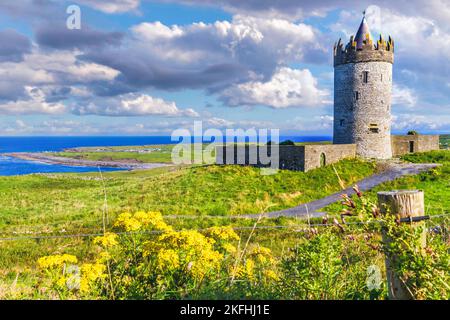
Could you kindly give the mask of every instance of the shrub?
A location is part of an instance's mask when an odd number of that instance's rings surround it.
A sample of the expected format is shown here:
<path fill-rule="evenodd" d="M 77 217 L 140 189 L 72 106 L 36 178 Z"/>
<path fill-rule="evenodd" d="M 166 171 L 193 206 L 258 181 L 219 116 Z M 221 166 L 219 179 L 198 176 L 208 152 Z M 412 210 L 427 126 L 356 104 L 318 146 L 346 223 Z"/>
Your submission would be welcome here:
<path fill-rule="evenodd" d="M 281 141 L 280 145 L 296 145 L 294 144 L 296 143 L 291 140 L 286 140 L 282 142 Z"/>
<path fill-rule="evenodd" d="M 133 214 L 127 212 L 119 215 L 114 225 L 119 234 L 107 233 L 94 239 L 93 243 L 98 247 L 97 255 L 94 263 L 81 265 L 78 286 L 67 286 L 66 263 L 77 263 L 77 258 L 69 255 L 44 257 L 39 259 L 38 263 L 49 272 L 45 274 L 51 283 L 50 289 L 57 291 L 61 298 L 76 296 L 83 298 L 94 297 L 112 299 L 167 299 L 196 298 L 204 296 L 234 296 L 243 294 L 243 285 L 247 288 L 244 294 L 245 297 L 277 279 L 275 266 L 276 262 L 269 249 L 259 246 L 250 246 L 241 250 L 235 245 L 240 239 L 231 227 L 210 227 L 202 233 L 195 230 L 185 230 L 177 231 L 165 223 L 160 212 L 137 212 Z"/>

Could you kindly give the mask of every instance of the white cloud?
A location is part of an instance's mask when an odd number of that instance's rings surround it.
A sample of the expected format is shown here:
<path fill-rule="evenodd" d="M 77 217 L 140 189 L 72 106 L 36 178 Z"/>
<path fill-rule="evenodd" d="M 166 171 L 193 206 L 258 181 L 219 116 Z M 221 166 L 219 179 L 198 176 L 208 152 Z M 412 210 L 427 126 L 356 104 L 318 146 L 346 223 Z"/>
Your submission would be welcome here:
<path fill-rule="evenodd" d="M 151 115 L 176 116 L 180 117 L 184 116 L 189 117 L 198 117 L 199 115 L 196 111 L 190 108 L 188 109 L 179 109 L 174 102 L 168 102 L 162 99 L 143 94 L 131 94 L 122 95 L 116 98 L 108 98 L 98 101 L 89 102 L 85 105 L 79 104 L 72 106 L 72 113 L 82 115 L 120 116 L 142 116 Z"/>
<path fill-rule="evenodd" d="M 420 133 L 420 130 L 431 131 L 441 131 L 450 130 L 450 117 L 446 116 L 436 116 L 428 115 L 428 116 L 412 114 L 398 114 L 393 116 L 392 130 L 400 130 L 404 131 L 411 130 L 418 130 Z"/>
<path fill-rule="evenodd" d="M 136 11 L 140 4 L 140 0 L 78 0 L 78 3 L 88 5 L 96 9 L 110 14 L 117 13 L 122 13 L 130 11 Z"/>
<path fill-rule="evenodd" d="M 196 23 L 180 26 L 175 25 L 167 26 L 160 22 L 142 23 L 131 28 L 131 35 L 125 46 L 89 52 L 85 58 L 103 65 L 108 65 L 122 73 L 120 79 L 128 86 L 153 86 L 161 89 L 196 88 L 215 90 L 219 87 L 224 87 L 234 83 L 250 80 L 252 75 L 268 77 L 279 67 L 295 62 L 322 62 L 327 59 L 329 50 L 319 42 L 320 32 L 309 25 L 278 19 L 265 19 L 239 15 L 233 17 L 232 21 L 217 21 L 213 23 Z"/>
<path fill-rule="evenodd" d="M 322 105 L 330 102 L 329 100 L 329 92 L 318 88 L 318 84 L 316 80 L 308 69 L 299 70 L 283 67 L 276 71 L 270 80 L 266 82 L 258 81 L 252 81 L 236 85 L 224 90 L 221 94 L 221 98 L 228 104 L 232 106 L 249 105 L 262 105 L 274 108 L 301 107 L 306 107 Z"/>
<path fill-rule="evenodd" d="M 85 83 L 95 81 L 112 81 L 119 73 L 118 71 L 103 65 L 82 61 L 81 61 L 76 57 L 82 53 L 75 51 L 58 51 L 50 53 L 37 50 L 31 54 L 25 56 L 24 64 L 20 65 L 27 69 L 34 71 L 46 72 L 47 74 L 51 74 L 53 81 L 62 80 L 73 82 L 81 82 Z"/>
<path fill-rule="evenodd" d="M 416 106 L 417 101 L 418 99 L 416 94 L 414 90 L 410 88 L 403 86 L 397 85 L 399 84 L 394 83 L 393 85 L 392 92 L 392 104 L 395 105 L 404 106 L 408 108 L 412 108 L 412 107 Z"/>
<path fill-rule="evenodd" d="M 106 82 L 111 82 L 120 73 L 109 67 L 90 62 L 79 61 L 77 57 L 79 53 L 66 51 L 50 52 L 42 52 L 36 47 L 31 54 L 25 54 L 23 62 L 8 62 L 0 63 L 0 99 L 10 100 L 12 101 L 16 100 L 20 97 L 26 96 L 25 86 L 37 87 L 42 88 L 51 85 L 57 87 L 84 85 L 85 86 L 91 83 Z"/>
<path fill-rule="evenodd" d="M 25 88 L 27 99 L 23 99 L 15 101 L 5 102 L 7 103 L 0 104 L 0 114 L 61 114 L 66 110 L 66 106 L 64 104 L 57 102 L 52 103 L 46 101 L 46 96 L 44 92 L 40 89 L 35 87 L 26 86 Z"/>
<path fill-rule="evenodd" d="M 298 116 L 294 118 L 287 121 L 283 129 L 288 130 L 294 130 L 307 131 L 305 132 L 312 131 L 317 131 L 315 132 L 324 131 L 329 131 L 333 126 L 333 116 L 329 115 L 316 115 L 314 116 L 304 116 L 302 117 Z"/>

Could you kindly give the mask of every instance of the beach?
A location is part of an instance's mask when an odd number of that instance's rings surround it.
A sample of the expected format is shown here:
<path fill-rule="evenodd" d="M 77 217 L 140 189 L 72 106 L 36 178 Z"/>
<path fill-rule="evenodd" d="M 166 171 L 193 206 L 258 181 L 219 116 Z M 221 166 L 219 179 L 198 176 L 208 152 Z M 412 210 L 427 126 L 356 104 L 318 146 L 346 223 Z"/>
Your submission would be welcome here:
<path fill-rule="evenodd" d="M 123 159 L 111 161 L 106 161 L 102 160 L 100 161 L 80 159 L 71 158 L 54 156 L 44 152 L 15 152 L 13 153 L 6 153 L 2 155 L 12 157 L 28 161 L 34 161 L 48 164 L 52 164 L 69 166 L 92 167 L 99 167 L 120 168 L 130 170 L 149 169 L 171 165 L 166 163 L 142 163 L 134 159 Z"/>

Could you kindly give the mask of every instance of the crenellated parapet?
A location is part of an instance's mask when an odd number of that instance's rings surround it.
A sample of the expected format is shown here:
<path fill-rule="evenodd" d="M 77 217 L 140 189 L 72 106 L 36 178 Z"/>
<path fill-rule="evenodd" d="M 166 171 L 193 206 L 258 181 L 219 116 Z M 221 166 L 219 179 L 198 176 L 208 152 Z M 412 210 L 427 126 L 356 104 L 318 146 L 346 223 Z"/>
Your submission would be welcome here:
<path fill-rule="evenodd" d="M 379 61 L 388 62 L 393 64 L 394 60 L 394 41 L 390 36 L 386 42 L 381 35 L 375 45 L 369 34 L 367 34 L 359 47 L 353 36 L 350 37 L 350 41 L 344 46 L 340 38 L 333 48 L 334 62 L 334 66 L 343 64 L 360 62 Z"/>

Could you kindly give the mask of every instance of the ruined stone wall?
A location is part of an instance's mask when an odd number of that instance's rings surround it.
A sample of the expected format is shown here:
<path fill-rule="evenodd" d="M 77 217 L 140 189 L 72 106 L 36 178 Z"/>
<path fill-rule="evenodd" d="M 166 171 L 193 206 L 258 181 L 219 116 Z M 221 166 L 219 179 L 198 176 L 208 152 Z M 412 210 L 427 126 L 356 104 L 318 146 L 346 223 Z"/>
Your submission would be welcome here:
<path fill-rule="evenodd" d="M 439 149 L 439 135 L 392 135 L 391 140 L 393 156 L 398 156 L 412 152 L 424 152 Z"/>
<path fill-rule="evenodd" d="M 345 158 L 354 158 L 356 155 L 356 144 L 345 144 L 333 145 L 305 145 L 305 156 L 304 171 L 308 171 L 312 169 L 317 168 L 321 166 L 321 154 L 324 154 L 325 158 L 325 165 L 337 162 Z"/>
<path fill-rule="evenodd" d="M 275 156 L 275 148 L 273 149 L 269 146 L 243 145 L 230 145 L 226 146 L 220 146 L 216 147 L 216 164 L 228 164 L 249 165 L 260 168 L 265 167 L 270 167 L 271 165 L 263 155 L 267 155 L 268 157 Z M 304 146 L 286 146 L 278 146 L 278 159 L 277 168 L 290 170 L 303 171 L 304 169 Z"/>
<path fill-rule="evenodd" d="M 357 147 L 356 154 L 365 158 L 373 158 L 386 159 L 392 156 L 390 135 L 391 115 L 392 63 L 383 61 L 362 62 L 342 64 L 335 66 L 334 120 L 334 144 L 349 144 L 356 143 Z M 364 80 L 364 72 L 368 72 L 367 84 Z"/>
<path fill-rule="evenodd" d="M 321 166 L 321 155 L 324 154 L 325 160 L 325 165 L 334 163 L 344 158 L 351 158 L 356 156 L 356 145 L 352 144 L 348 145 L 342 144 L 340 145 L 316 145 L 294 146 L 278 146 L 279 161 L 278 168 L 282 169 L 300 171 L 307 171 Z M 273 150 L 267 146 L 232 145 L 230 146 L 222 146 L 216 147 L 216 164 L 229 164 L 248 165 L 256 167 L 270 167 L 270 164 L 260 158 L 261 153 L 269 156 L 273 155 Z"/>
<path fill-rule="evenodd" d="M 418 148 L 417 152 L 425 152 L 433 150 L 439 150 L 440 146 L 439 145 L 439 135 L 419 135 L 418 140 Z"/>

